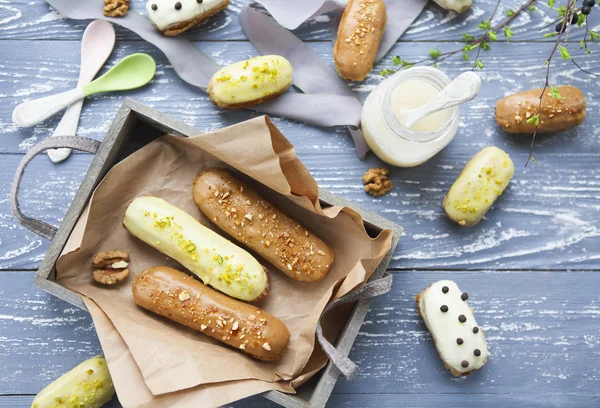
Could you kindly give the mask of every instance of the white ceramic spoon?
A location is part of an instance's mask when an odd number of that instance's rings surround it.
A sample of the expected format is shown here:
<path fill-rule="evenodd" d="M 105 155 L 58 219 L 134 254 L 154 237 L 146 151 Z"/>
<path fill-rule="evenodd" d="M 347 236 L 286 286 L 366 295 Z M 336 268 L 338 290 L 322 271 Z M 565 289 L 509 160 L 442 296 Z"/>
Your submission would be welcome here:
<path fill-rule="evenodd" d="M 81 62 L 80 73 L 77 87 L 81 87 L 91 82 L 102 67 L 112 52 L 115 42 L 115 30 L 109 22 L 102 20 L 96 20 L 89 24 L 84 33 L 82 38 L 81 51 Z M 72 136 L 76 135 L 81 112 L 83 104 L 83 100 L 79 100 L 68 107 L 65 113 L 52 136 Z M 65 148 L 53 149 L 47 151 L 49 158 L 56 163 L 64 160 L 71 154 L 71 149 Z"/>
<path fill-rule="evenodd" d="M 420 107 L 401 112 L 402 118 L 402 122 L 405 127 L 409 128 L 420 120 L 438 111 L 458 105 L 471 100 L 479 93 L 481 85 L 481 78 L 475 72 L 469 71 L 458 76 L 433 99 Z"/>

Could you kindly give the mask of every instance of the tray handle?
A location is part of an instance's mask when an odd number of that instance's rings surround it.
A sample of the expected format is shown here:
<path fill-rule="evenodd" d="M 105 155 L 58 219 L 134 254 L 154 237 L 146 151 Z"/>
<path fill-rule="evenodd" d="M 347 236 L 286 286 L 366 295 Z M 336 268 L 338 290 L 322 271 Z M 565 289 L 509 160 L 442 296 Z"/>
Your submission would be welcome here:
<path fill-rule="evenodd" d="M 45 139 L 32 147 L 22 159 L 16 171 L 11 190 L 11 208 L 12 212 L 21 225 L 38 235 L 49 240 L 53 240 L 58 228 L 43 221 L 26 216 L 21 212 L 18 200 L 18 196 L 21 181 L 25 168 L 34 157 L 45 150 L 59 148 L 70 148 L 76 150 L 95 154 L 102 143 L 93 139 L 75 136 L 58 136 Z"/>
<path fill-rule="evenodd" d="M 386 293 L 390 291 L 392 287 L 392 283 L 393 279 L 391 274 L 386 273 L 382 278 L 370 281 L 364 285 L 356 288 L 332 302 L 322 312 L 321 317 L 326 313 L 341 304 L 353 302 L 363 299 L 375 297 Z M 324 336 L 320 319 L 319 320 L 316 330 L 317 339 L 323 350 L 333 364 L 347 380 L 351 380 L 358 370 L 358 366 L 345 355 L 331 344 Z"/>

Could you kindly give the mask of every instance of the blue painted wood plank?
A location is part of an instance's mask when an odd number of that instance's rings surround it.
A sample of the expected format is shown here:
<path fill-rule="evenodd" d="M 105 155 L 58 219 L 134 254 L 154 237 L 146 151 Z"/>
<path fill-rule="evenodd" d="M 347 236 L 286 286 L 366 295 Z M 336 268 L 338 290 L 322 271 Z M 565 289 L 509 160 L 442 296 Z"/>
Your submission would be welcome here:
<path fill-rule="evenodd" d="M 407 408 L 440 407 L 457 408 L 484 407 L 493 408 L 569 408 L 596 407 L 600 401 L 600 397 L 596 395 L 560 394 L 540 394 L 533 392 L 525 395 L 506 394 L 448 395 L 360 394 L 332 394 L 327 407 L 336 408 L 344 407 L 349 408 L 396 408 L 400 407 Z M 34 396 L 0 396 L 0 408 L 29 408 Z M 226 408 L 232 407 L 247 408 L 279 408 L 277 404 L 266 402 L 262 397 L 253 397 L 236 403 L 227 405 Z M 122 407 L 115 400 L 102 408 L 117 408 Z"/>
<path fill-rule="evenodd" d="M 513 269 L 599 269 L 600 227 L 598 223 L 598 201 L 600 197 L 600 170 L 597 165 L 600 155 L 547 155 L 535 165 L 523 167 L 527 154 L 500 144 L 510 152 L 516 164 L 516 174 L 508 189 L 479 224 L 471 228 L 462 228 L 448 220 L 441 206 L 443 197 L 471 155 L 441 153 L 425 165 L 410 169 L 391 169 L 391 178 L 395 187 L 391 193 L 381 198 L 373 198 L 363 191 L 361 176 L 369 168 L 382 165 L 374 156 L 361 163 L 351 154 L 300 154 L 302 159 L 320 186 L 366 209 L 372 210 L 402 226 L 405 232 L 390 264 L 391 268 Z M 44 156 L 36 158 L 27 170 L 21 194 L 22 209 L 25 213 L 55 225 L 59 224 L 76 192 L 91 160 L 90 155 L 76 155 L 56 167 Z M 18 225 L 10 212 L 9 201 L 10 183 L 22 155 L 0 155 L 0 162 L 5 171 L 0 174 L 0 269 L 34 269 L 38 267 L 48 247 L 48 243 Z"/>
<path fill-rule="evenodd" d="M 334 391 L 338 394 L 383 394 L 414 395 L 396 401 L 425 401 L 435 401 L 425 395 L 438 395 L 438 400 L 477 402 L 477 395 L 487 394 L 490 400 L 522 402 L 534 400 L 564 402 L 566 394 L 580 394 L 585 402 L 596 399 L 600 378 L 597 368 L 600 364 L 600 295 L 597 290 L 600 280 L 600 273 L 554 272 L 488 272 L 409 271 L 394 273 L 393 292 L 374 300 L 350 356 L 362 368 L 353 382 L 340 381 Z M 0 376 L 0 394 L 35 394 L 48 382 L 77 363 L 101 351 L 90 319 L 87 314 L 32 287 L 33 272 L 1 272 L 0 277 L 0 366 L 7 375 Z M 431 339 L 417 313 L 412 297 L 431 283 L 440 279 L 453 279 L 470 295 L 469 302 L 474 307 L 478 322 L 485 331 L 491 356 L 483 370 L 463 379 L 454 378 L 443 367 Z"/>
<path fill-rule="evenodd" d="M 79 68 L 79 56 L 72 53 L 72 43 L 67 41 L 0 41 L 0 53 L 10 60 L 10 64 L 0 64 L 0 69 L 5 73 L 0 78 L 0 153 L 24 153 L 32 144 L 50 135 L 60 119 L 58 115 L 35 127 L 23 129 L 14 126 L 11 120 L 12 110 L 22 101 L 42 97 L 76 87 Z M 490 144 L 506 145 L 518 152 L 528 151 L 529 137 L 505 135 L 497 126 L 494 117 L 495 104 L 498 99 L 510 93 L 542 86 L 545 73 L 543 63 L 552 45 L 512 44 L 494 44 L 494 50 L 480 56 L 486 67 L 482 72 L 483 83 L 480 95 L 462 108 L 459 133 L 455 141 L 443 151 L 449 154 L 469 154 Z M 95 96 L 86 101 L 79 130 L 79 135 L 102 139 L 124 96 L 130 96 L 196 127 L 203 131 L 214 130 L 258 115 L 247 110 L 223 111 L 214 106 L 203 92 L 182 82 L 174 72 L 162 54 L 146 43 L 134 42 L 120 42 L 107 66 L 133 52 L 147 52 L 158 61 L 157 77 L 149 86 L 135 91 Z M 302 154 L 354 153 L 353 145 L 344 128 L 326 129 L 306 125 L 276 117 L 276 123 Z M 540 137 L 536 147 L 536 158 L 541 159 L 548 153 L 600 153 L 600 119 L 591 113 L 582 126 L 554 136 Z M 555 84 L 570 84 L 580 87 L 585 93 L 590 113 L 597 109 L 600 98 L 600 82 L 581 72 L 568 61 L 557 59 L 553 64 L 551 82 Z M 199 47 L 221 64 L 227 64 L 257 54 L 246 42 L 198 43 Z M 397 44 L 393 52 L 409 60 L 421 59 L 435 43 L 419 43 L 415 45 Z M 381 68 L 391 66 L 388 59 L 377 66 L 364 83 L 351 85 L 364 98 L 383 79 L 378 73 Z M 452 78 L 471 68 L 471 63 L 457 58 L 440 65 Z M 327 43 L 310 43 L 311 48 L 332 65 L 331 49 Z M 600 64 L 600 52 L 585 57 L 592 69 Z M 461 46 L 456 43 L 448 43 L 437 46 L 442 52 Z M 580 57 L 580 51 L 572 51 L 574 57 Z"/>
<path fill-rule="evenodd" d="M 72 21 L 64 19 L 42 1 L 33 2 L 26 0 L 13 0 L 0 8 L 0 37 L 10 39 L 45 39 L 49 38 L 79 40 L 88 22 Z M 497 0 L 477 0 L 471 10 L 461 15 L 443 10 L 432 2 L 403 37 L 401 41 L 437 41 L 462 40 L 462 33 L 467 32 L 476 35 L 481 32 L 476 26 L 483 20 L 488 19 L 496 5 Z M 227 11 L 215 16 L 196 28 L 184 34 L 191 39 L 216 41 L 227 40 L 242 40 L 247 39 L 239 24 L 239 13 L 248 0 L 233 0 Z M 536 11 L 524 13 L 515 20 L 511 26 L 515 34 L 512 40 L 542 40 L 543 32 L 538 31 L 546 26 L 556 18 L 556 12 L 551 10 L 544 2 L 538 2 Z M 295 30 L 295 34 L 305 41 L 326 41 L 330 39 L 329 29 L 330 21 L 324 16 L 310 20 Z M 527 0 L 503 0 L 493 24 L 498 24 L 505 19 L 507 10 L 517 10 Z M 146 16 L 145 6 L 146 0 L 131 0 L 132 10 Z M 135 34 L 119 28 L 117 31 L 119 39 L 140 39 Z M 591 15 L 593 26 L 600 23 L 600 18 L 593 13 Z"/>

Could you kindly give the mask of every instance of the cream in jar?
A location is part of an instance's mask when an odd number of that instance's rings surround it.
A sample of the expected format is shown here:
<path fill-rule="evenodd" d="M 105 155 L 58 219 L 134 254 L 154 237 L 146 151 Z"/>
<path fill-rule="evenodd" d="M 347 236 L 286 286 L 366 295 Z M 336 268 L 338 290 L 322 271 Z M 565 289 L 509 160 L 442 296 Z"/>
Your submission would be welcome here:
<path fill-rule="evenodd" d="M 424 163 L 445 147 L 453 139 L 457 132 L 459 111 L 456 106 L 436 112 L 418 121 L 409 128 L 404 126 L 402 112 L 421 106 L 435 98 L 451 81 L 442 71 L 429 67 L 415 67 L 400 72 L 389 78 L 372 91 L 365 101 L 362 112 L 362 130 L 366 141 L 375 154 L 386 163 L 401 167 L 411 167 Z"/>

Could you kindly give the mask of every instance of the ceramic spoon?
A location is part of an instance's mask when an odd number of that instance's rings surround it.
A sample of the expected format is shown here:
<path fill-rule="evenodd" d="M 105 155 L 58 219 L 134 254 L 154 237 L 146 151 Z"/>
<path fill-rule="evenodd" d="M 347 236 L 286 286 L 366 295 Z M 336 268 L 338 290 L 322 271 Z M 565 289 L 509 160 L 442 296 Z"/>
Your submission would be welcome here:
<path fill-rule="evenodd" d="M 434 98 L 427 103 L 417 108 L 401 112 L 402 118 L 402 122 L 405 127 L 409 128 L 417 122 L 435 112 L 455 106 L 471 100 L 478 94 L 481 86 L 481 78 L 475 73 L 471 71 L 462 74 L 457 77 Z"/>
<path fill-rule="evenodd" d="M 102 20 L 96 20 L 89 24 L 84 33 L 82 38 L 81 51 L 81 62 L 80 73 L 77 87 L 82 87 L 91 82 L 102 67 L 110 55 L 114 47 L 115 41 L 115 30 L 109 22 Z M 84 100 L 79 100 L 68 107 L 63 117 L 54 132 L 52 136 L 74 136 L 76 133 Z M 65 160 L 70 155 L 71 149 L 63 148 L 47 150 L 47 154 L 54 163 Z"/>
<path fill-rule="evenodd" d="M 105 74 L 87 85 L 59 94 L 27 102 L 17 106 L 13 112 L 12 119 L 15 124 L 22 127 L 34 126 L 68 106 L 86 97 L 97 93 L 135 89 L 147 84 L 155 76 L 156 68 L 155 61 L 148 54 L 132 54 L 119 62 Z"/>

